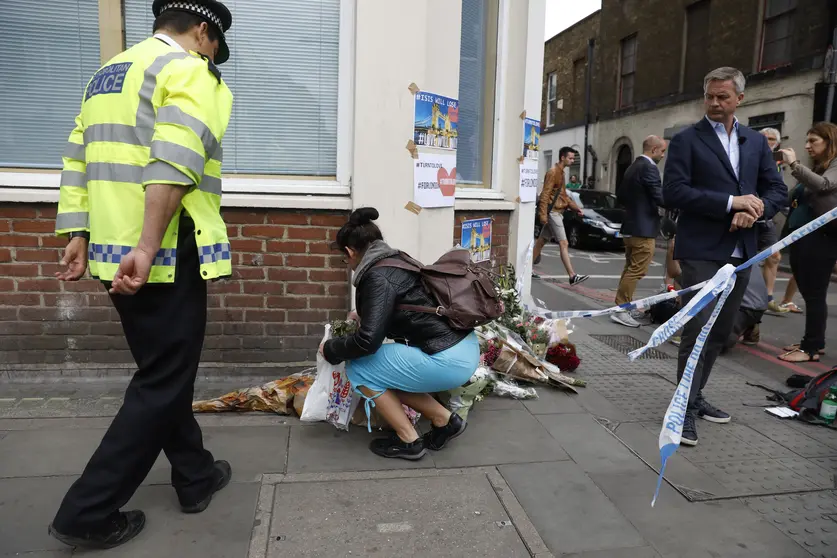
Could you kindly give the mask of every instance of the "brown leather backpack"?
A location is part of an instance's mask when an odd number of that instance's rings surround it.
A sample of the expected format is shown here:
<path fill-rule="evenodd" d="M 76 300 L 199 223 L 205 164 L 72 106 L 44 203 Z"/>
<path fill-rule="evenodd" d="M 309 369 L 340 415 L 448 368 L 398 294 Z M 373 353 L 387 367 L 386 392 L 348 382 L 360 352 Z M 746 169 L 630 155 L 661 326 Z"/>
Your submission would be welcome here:
<path fill-rule="evenodd" d="M 373 266 L 394 267 L 414 272 L 420 273 L 423 285 L 438 304 L 436 308 L 410 305 L 396 305 L 397 310 L 437 314 L 446 318 L 453 329 L 468 330 L 490 322 L 502 315 L 504 311 L 504 306 L 497 292 L 490 273 L 472 262 L 469 251 L 465 249 L 454 249 L 446 253 L 430 266 L 425 266 L 405 253 L 400 251 L 400 257 L 385 258 Z"/>

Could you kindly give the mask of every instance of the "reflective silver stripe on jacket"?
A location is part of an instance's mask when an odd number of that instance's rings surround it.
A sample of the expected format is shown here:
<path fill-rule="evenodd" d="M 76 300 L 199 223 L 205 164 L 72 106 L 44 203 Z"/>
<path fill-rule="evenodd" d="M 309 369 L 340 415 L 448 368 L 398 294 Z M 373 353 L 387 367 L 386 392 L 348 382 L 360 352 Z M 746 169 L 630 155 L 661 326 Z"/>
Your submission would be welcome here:
<path fill-rule="evenodd" d="M 140 184 L 142 179 L 143 171 L 143 167 L 118 163 L 97 163 L 87 163 L 87 176 L 88 180 L 95 180 L 115 182 L 135 183 Z"/>
<path fill-rule="evenodd" d="M 186 186 L 191 186 L 194 182 L 188 175 L 164 161 L 155 161 L 145 166 L 140 182 L 144 184 L 150 182 L 169 183 L 173 183 Z"/>
<path fill-rule="evenodd" d="M 199 190 L 216 195 L 221 196 L 222 192 L 222 180 L 218 178 L 204 174 L 199 185 L 198 186 Z"/>
<path fill-rule="evenodd" d="M 68 141 L 63 156 L 67 158 L 79 161 L 85 161 L 85 146 L 80 144 L 73 143 Z"/>
<path fill-rule="evenodd" d="M 222 159 L 221 147 L 216 137 L 205 123 L 198 119 L 186 113 L 176 106 L 170 105 L 161 107 L 157 112 L 156 122 L 161 123 L 174 124 L 186 127 L 192 130 L 201 140 L 206 154 L 206 158 L 212 158 L 221 161 Z"/>
<path fill-rule="evenodd" d="M 200 154 L 186 147 L 170 142 L 158 140 L 152 143 L 151 147 L 150 158 L 163 160 L 186 168 L 190 170 L 195 174 L 199 176 L 203 174 L 205 163 L 204 157 Z"/>
<path fill-rule="evenodd" d="M 59 213 L 56 217 L 56 230 L 79 229 L 89 229 L 89 212 L 69 212 L 67 213 Z"/>
<path fill-rule="evenodd" d="M 85 144 L 96 142 L 114 142 L 132 145 L 143 146 L 138 136 L 136 128 L 134 126 L 122 124 L 96 124 L 88 127 L 84 132 L 84 138 Z"/>
<path fill-rule="evenodd" d="M 158 57 L 146 68 L 142 84 L 139 91 L 139 102 L 136 115 L 137 136 L 142 145 L 150 146 L 154 131 L 156 116 L 152 99 L 157 83 L 157 77 L 167 64 L 173 60 L 184 59 L 190 56 L 187 52 L 169 52 Z"/>
<path fill-rule="evenodd" d="M 87 177 L 84 172 L 69 170 L 64 170 L 61 174 L 60 186 L 71 186 L 75 187 L 86 188 Z"/>

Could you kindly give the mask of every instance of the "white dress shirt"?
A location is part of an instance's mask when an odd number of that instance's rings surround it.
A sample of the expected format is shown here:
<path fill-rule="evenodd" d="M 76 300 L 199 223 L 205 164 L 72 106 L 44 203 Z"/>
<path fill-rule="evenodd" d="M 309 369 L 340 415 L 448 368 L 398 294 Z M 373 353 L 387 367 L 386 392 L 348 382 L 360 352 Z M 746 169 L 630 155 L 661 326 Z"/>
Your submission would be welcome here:
<path fill-rule="evenodd" d="M 728 134 L 723 123 L 713 121 L 706 116 L 707 120 L 713 128 L 722 145 L 737 179 L 739 178 L 740 168 L 739 122 L 736 116 L 730 133 Z M 743 258 L 743 249 L 740 241 L 736 246 L 734 251 L 732 257 L 739 258 Z M 731 194 L 728 199 L 727 210 L 728 214 L 732 209 L 733 197 Z"/>
<path fill-rule="evenodd" d="M 167 35 L 163 33 L 156 33 L 153 37 L 162 41 L 175 48 L 185 52 L 185 49 L 178 43 L 173 39 Z"/>

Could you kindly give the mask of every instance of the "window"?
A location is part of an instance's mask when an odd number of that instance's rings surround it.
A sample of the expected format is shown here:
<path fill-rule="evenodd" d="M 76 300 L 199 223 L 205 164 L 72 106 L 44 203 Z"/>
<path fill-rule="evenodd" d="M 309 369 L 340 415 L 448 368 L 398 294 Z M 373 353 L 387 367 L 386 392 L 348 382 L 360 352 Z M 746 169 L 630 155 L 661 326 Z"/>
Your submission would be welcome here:
<path fill-rule="evenodd" d="M 546 123 L 547 127 L 551 127 L 555 125 L 557 118 L 557 74 L 554 71 L 547 76 L 547 100 Z"/>
<path fill-rule="evenodd" d="M 459 112 L 457 154 L 457 183 L 461 186 L 490 188 L 494 122 L 494 100 L 496 67 L 498 0 L 462 0 L 459 88 Z"/>
<path fill-rule="evenodd" d="M 792 37 L 794 10 L 796 6 L 796 0 L 766 0 L 760 69 L 764 70 L 790 63 L 792 59 Z"/>
<path fill-rule="evenodd" d="M 4 31 L 0 36 L 0 92 L 0 167 L 25 168 L 62 168 L 61 157 L 81 104 L 82 94 L 89 79 L 100 66 L 98 0 L 51 0 L 47 2 L 34 2 L 30 0 L 3 0 Z"/>
<path fill-rule="evenodd" d="M 750 117 L 747 126 L 757 131 L 766 128 L 774 128 L 781 133 L 785 118 L 785 114 L 781 112 Z"/>
<path fill-rule="evenodd" d="M 618 108 L 623 108 L 628 107 L 634 104 L 634 92 L 636 65 L 637 41 L 637 36 L 634 35 L 621 40 L 621 58 L 620 71 L 619 94 L 619 101 Z"/>
<path fill-rule="evenodd" d="M 686 50 L 684 58 L 684 89 L 688 91 L 699 90 L 702 86 L 704 76 L 709 71 L 706 53 L 710 43 L 710 0 L 702 0 L 689 6 L 686 11 L 686 40 L 685 44 Z"/>
<path fill-rule="evenodd" d="M 585 115 L 586 93 L 586 57 L 573 61 L 573 78 L 572 107 L 572 120 L 578 120 L 583 119 Z"/>
<path fill-rule="evenodd" d="M 543 156 L 545 167 L 547 170 L 551 168 L 553 163 L 553 154 L 552 150 L 548 150 L 543 152 Z"/>
<path fill-rule="evenodd" d="M 224 151 L 223 169 L 225 173 L 269 174 L 335 177 L 337 164 L 338 89 L 340 0 L 283 0 L 279 2 L 262 2 L 230 0 L 225 3 L 234 15 L 234 23 L 229 34 L 231 57 L 220 69 L 235 98 L 231 121 L 223 141 Z M 130 47 L 150 36 L 153 23 L 152 0 L 124 0 L 126 46 Z"/>

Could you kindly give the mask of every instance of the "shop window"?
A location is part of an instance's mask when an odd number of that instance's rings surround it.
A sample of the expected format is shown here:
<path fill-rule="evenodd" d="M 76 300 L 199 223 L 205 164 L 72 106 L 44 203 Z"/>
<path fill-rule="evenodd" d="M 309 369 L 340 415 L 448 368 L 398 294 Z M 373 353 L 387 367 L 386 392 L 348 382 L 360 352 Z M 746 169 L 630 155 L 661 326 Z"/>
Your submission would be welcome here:
<path fill-rule="evenodd" d="M 98 0 L 51 0 L 44 2 L 29 0 L 2 0 L 3 29 L 0 39 L 0 122 L 2 129 L 0 136 L 0 167 L 54 169 L 62 168 L 61 157 L 80 107 L 83 91 L 89 79 L 100 67 L 100 48 Z"/>
<path fill-rule="evenodd" d="M 231 51 L 231 60 L 218 67 L 235 98 L 231 121 L 223 142 L 224 151 L 223 172 L 230 173 L 317 176 L 329 177 L 337 174 L 339 37 L 340 19 L 340 0 L 285 0 L 270 2 L 247 0 L 227 0 L 226 4 L 234 15 L 234 23 L 228 34 Z M 153 23 L 152 0 L 124 0 L 124 12 L 126 48 L 151 36 Z"/>

